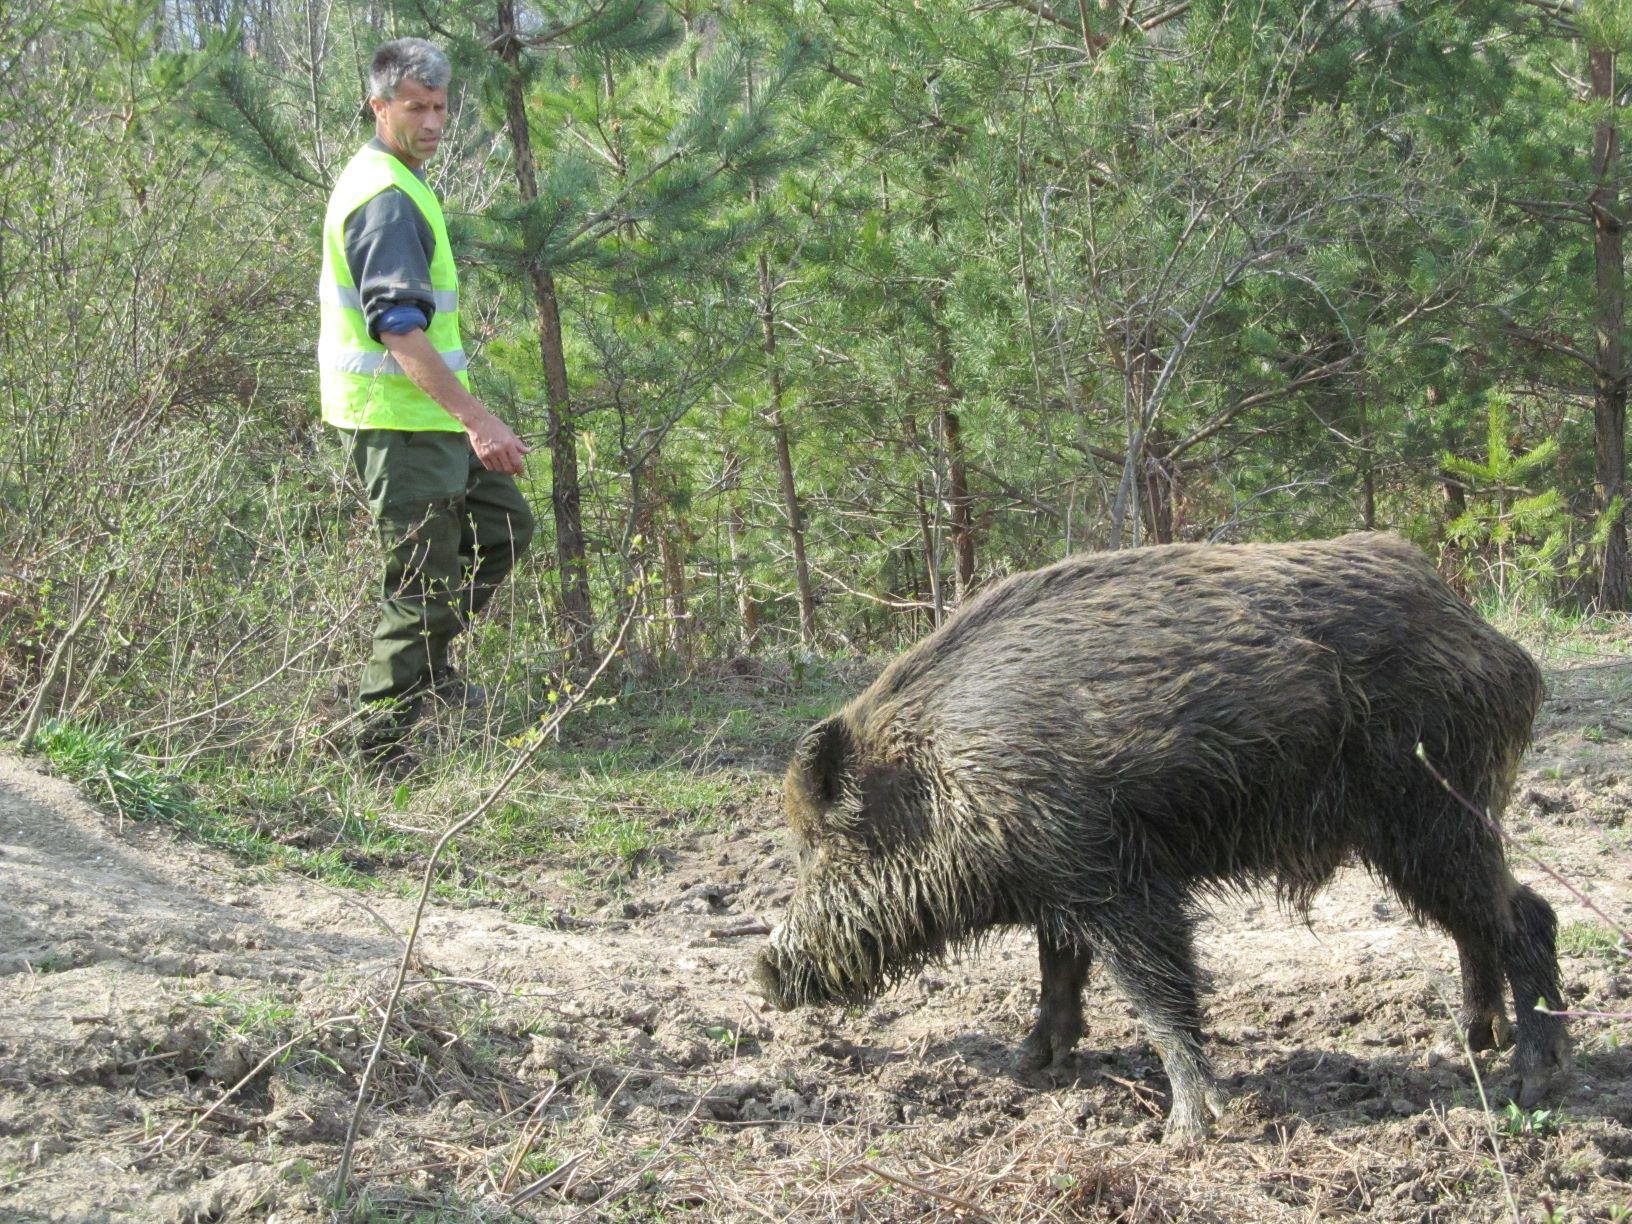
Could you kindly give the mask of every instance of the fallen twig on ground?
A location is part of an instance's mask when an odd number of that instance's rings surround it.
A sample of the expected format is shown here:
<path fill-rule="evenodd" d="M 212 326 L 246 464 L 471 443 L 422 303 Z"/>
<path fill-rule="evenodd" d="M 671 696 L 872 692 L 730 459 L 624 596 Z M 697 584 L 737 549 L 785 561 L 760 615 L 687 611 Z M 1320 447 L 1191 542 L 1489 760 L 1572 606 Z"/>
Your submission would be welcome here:
<path fill-rule="evenodd" d="M 978 1219 L 988 1219 L 987 1215 L 974 1204 L 958 1197 L 947 1194 L 909 1178 L 886 1171 L 869 1162 L 863 1161 L 857 1163 L 856 1167 L 889 1182 L 942 1201 L 969 1213 Z"/>
<path fill-rule="evenodd" d="M 427 863 L 394 984 L 384 1006 L 377 1036 L 359 1083 L 358 1092 L 335 1177 L 333 1196 L 342 1207 L 346 1200 L 353 1156 L 373 1077 L 396 1006 L 402 994 L 441 855 L 454 838 L 491 809 L 513 781 L 571 713 L 579 707 L 620 650 L 625 636 L 639 605 L 632 603 L 613 641 L 586 682 L 572 691 L 561 705 L 533 733 L 532 739 L 488 794 L 473 810 L 449 826 L 433 847 Z"/>

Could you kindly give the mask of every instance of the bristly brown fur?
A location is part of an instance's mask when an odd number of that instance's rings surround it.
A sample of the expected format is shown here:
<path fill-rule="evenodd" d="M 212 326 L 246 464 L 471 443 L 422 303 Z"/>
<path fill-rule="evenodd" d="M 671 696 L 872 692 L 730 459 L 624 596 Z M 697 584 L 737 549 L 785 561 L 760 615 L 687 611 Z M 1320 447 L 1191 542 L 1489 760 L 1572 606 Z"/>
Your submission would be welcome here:
<path fill-rule="evenodd" d="M 1497 832 L 1464 810 L 1419 765 L 1417 744 L 1469 802 L 1499 813 L 1543 694 L 1536 664 L 1457 599 L 1418 550 L 1390 536 L 1363 534 L 1304 544 L 1164 547 L 1079 556 L 999 583 L 890 665 L 872 686 L 804 739 L 786 778 L 787 817 L 803 848 L 800 886 L 760 965 L 766 991 L 781 1004 L 864 997 L 993 926 L 1034 925 L 1046 949 L 1100 953 L 1131 994 L 1150 993 L 1154 1015 L 1176 998 L 1172 1024 L 1186 1028 L 1188 929 L 1195 895 L 1268 882 L 1301 908 L 1351 854 L 1394 885 L 1414 913 L 1451 929 L 1479 981 L 1468 987 L 1470 1024 L 1491 1012 L 1491 978 L 1521 959 L 1541 975 L 1521 987 L 1557 996 L 1549 949 L 1518 948 L 1537 928 L 1506 869 Z M 1171 947 L 1148 934 L 1152 922 L 1178 931 Z M 1562 1029 L 1535 1038 L 1560 1045 Z"/>

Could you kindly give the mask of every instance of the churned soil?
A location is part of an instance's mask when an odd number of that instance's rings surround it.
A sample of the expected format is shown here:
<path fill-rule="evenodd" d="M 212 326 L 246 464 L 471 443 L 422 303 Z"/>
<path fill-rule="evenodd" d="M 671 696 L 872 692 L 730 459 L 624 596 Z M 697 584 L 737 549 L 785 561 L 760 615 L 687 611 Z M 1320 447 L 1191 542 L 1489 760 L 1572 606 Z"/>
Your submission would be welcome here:
<path fill-rule="evenodd" d="M 1089 984 L 1090 1029 L 1067 1080 L 1042 1084 L 1015 1077 L 1009 1061 L 1036 1005 L 1035 947 L 1024 933 L 993 939 L 859 1009 L 771 1013 L 749 989 L 750 960 L 790 892 L 792 871 L 778 832 L 776 761 L 729 763 L 740 802 L 729 828 L 689 829 L 655 850 L 623 891 L 591 910 L 564 902 L 583 888 L 542 862 L 531 891 L 565 903 L 551 925 L 522 923 L 495 906 L 433 902 L 400 1015 L 388 1034 L 357 1151 L 355 1182 L 370 1219 L 545 1220 L 1627 1220 L 1632 1214 L 1632 961 L 1610 930 L 1632 922 L 1632 662 L 1587 654 L 1550 661 L 1550 697 L 1507 818 L 1516 872 L 1559 908 L 1566 990 L 1575 1018 L 1573 1080 L 1548 1108 L 1526 1114 L 1507 1106 L 1508 1054 L 1467 1056 L 1445 1046 L 1457 989 L 1454 947 L 1441 933 L 1422 930 L 1362 871 L 1346 870 L 1302 921 L 1253 893 L 1218 904 L 1202 938 L 1213 1054 L 1233 1101 L 1211 1144 L 1181 1152 L 1160 1145 L 1167 1081 L 1125 1003 L 1096 975 Z M 0 1220 L 319 1220 L 412 906 L 401 892 L 354 893 L 242 866 L 154 827 L 128 825 L 22 760 L 0 757 Z"/>

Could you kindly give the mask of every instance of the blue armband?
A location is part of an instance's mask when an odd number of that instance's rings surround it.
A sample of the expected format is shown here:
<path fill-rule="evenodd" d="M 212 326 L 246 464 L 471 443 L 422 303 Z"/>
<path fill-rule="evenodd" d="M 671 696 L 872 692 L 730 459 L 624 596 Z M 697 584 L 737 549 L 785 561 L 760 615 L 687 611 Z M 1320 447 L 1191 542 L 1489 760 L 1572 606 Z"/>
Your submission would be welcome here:
<path fill-rule="evenodd" d="M 376 329 L 380 334 L 403 334 L 416 329 L 424 330 L 428 328 L 429 321 L 424 311 L 415 304 L 400 304 L 387 309 L 379 318 Z"/>

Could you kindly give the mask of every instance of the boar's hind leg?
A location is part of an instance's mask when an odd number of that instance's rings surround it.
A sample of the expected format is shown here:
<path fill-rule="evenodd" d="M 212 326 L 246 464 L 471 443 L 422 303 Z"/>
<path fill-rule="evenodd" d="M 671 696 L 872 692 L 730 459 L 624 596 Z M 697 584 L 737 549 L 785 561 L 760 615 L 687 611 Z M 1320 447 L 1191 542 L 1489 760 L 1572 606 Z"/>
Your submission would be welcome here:
<path fill-rule="evenodd" d="M 1429 852 L 1378 865 L 1412 911 L 1446 929 L 1457 943 L 1463 978 L 1463 1005 L 1458 1017 L 1460 1035 L 1474 1051 L 1505 1045 L 1512 1032 L 1501 998 L 1504 975 L 1511 988 L 1516 1012 L 1520 1104 L 1530 1108 L 1545 1094 L 1564 1059 L 1566 1042 L 1562 1019 L 1535 1009 L 1540 999 L 1550 1011 L 1561 1008 L 1555 941 L 1556 917 L 1547 902 L 1512 879 L 1493 835 L 1480 828 L 1477 844 L 1460 846 L 1449 856 Z"/>
<path fill-rule="evenodd" d="M 1096 947 L 1120 990 L 1126 995 L 1157 1049 L 1171 1084 L 1172 1104 L 1163 1140 L 1171 1144 L 1186 1144 L 1206 1137 L 1212 1118 L 1223 1114 L 1224 1097 L 1213 1077 L 1202 1043 L 1195 962 L 1192 947 L 1192 923 L 1185 900 L 1176 896 L 1163 898 L 1154 886 L 1141 896 L 1126 895 L 1090 916 Z"/>
<path fill-rule="evenodd" d="M 1503 925 L 1500 899 L 1504 894 L 1505 865 L 1489 859 L 1489 848 L 1481 845 L 1479 852 L 1448 870 L 1430 855 L 1383 868 L 1384 873 L 1408 908 L 1420 918 L 1429 919 L 1451 935 L 1458 949 L 1462 983 L 1462 1003 L 1457 1016 L 1457 1036 L 1451 1047 L 1459 1055 L 1463 1043 L 1474 1052 L 1503 1047 L 1512 1041 L 1512 1028 L 1503 1004 L 1504 982 Z M 1474 865 L 1484 859 L 1487 868 L 1481 871 Z"/>
<path fill-rule="evenodd" d="M 1037 1019 L 1030 1033 L 1020 1047 L 1016 1068 L 1023 1073 L 1042 1071 L 1060 1073 L 1083 1031 L 1082 989 L 1091 964 L 1091 950 L 1087 945 L 1070 941 L 1058 942 L 1044 925 L 1038 931 L 1041 989 Z"/>
<path fill-rule="evenodd" d="M 1512 886 L 1510 906 L 1512 921 L 1503 949 L 1508 979 L 1512 989 L 1518 1028 L 1516 1067 L 1519 1073 L 1518 1103 L 1522 1108 L 1531 1109 L 1547 1095 L 1567 1056 L 1567 1036 L 1562 1018 L 1537 1009 L 1539 1004 L 1554 1012 L 1563 1008 L 1556 953 L 1556 917 L 1551 906 L 1528 887 Z"/>
<path fill-rule="evenodd" d="M 1505 1048 L 1513 1043 L 1513 1026 L 1507 1016 L 1503 1002 L 1504 975 L 1499 943 L 1486 932 L 1471 936 L 1452 931 L 1458 949 L 1461 971 L 1463 1000 L 1457 1019 L 1459 1045 L 1462 1041 L 1473 1051 Z"/>

